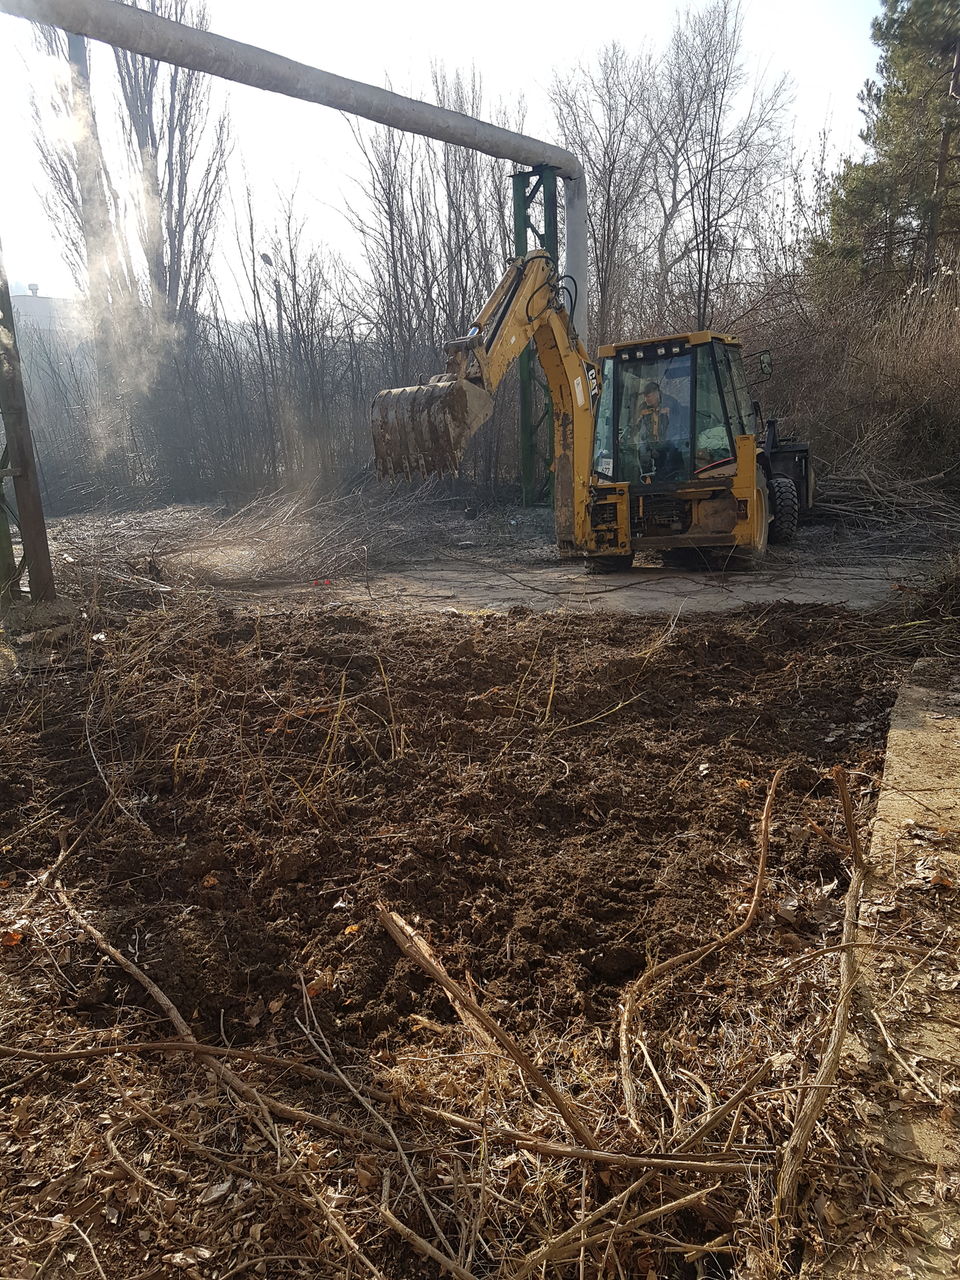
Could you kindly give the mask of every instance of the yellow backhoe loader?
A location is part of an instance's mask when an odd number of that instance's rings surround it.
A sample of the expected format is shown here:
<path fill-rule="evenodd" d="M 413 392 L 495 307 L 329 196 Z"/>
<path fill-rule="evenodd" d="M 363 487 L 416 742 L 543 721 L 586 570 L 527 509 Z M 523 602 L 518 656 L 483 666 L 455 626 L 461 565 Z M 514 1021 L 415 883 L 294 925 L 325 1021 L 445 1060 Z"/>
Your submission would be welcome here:
<path fill-rule="evenodd" d="M 656 550 L 669 558 L 714 553 L 751 565 L 761 560 L 769 539 L 789 541 L 814 495 L 808 445 L 780 441 L 775 422 L 764 424 L 759 406 L 750 399 L 740 344 L 728 335 L 700 331 L 601 346 L 598 365 L 586 354 L 565 308 L 555 265 L 548 254 L 538 250 L 512 262 L 468 334 L 447 344 L 447 370 L 422 386 L 381 391 L 372 404 L 375 457 L 380 478 L 455 471 L 468 440 L 492 414 L 493 394 L 508 369 L 532 338 L 551 394 L 554 416 L 553 470 L 556 531 L 561 556 L 581 556 L 600 571 L 627 568 L 637 551 Z"/>

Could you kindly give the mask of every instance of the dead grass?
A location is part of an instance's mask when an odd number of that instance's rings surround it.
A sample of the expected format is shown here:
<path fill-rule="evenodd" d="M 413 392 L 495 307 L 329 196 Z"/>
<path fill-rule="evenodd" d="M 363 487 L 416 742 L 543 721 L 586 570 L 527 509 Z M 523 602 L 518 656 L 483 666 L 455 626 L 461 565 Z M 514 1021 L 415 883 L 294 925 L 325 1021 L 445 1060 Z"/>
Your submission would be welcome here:
<path fill-rule="evenodd" d="M 94 608 L 158 602 L 172 590 L 215 588 L 255 589 L 264 585 L 322 585 L 363 578 L 369 569 L 423 556 L 450 543 L 449 511 L 463 505 L 434 480 L 413 486 L 368 485 L 344 495 L 318 498 L 305 491 L 294 495 L 281 493 L 259 498 L 230 515 L 209 507 L 169 507 L 153 511 L 95 512 L 51 522 L 52 551 L 61 592 Z"/>

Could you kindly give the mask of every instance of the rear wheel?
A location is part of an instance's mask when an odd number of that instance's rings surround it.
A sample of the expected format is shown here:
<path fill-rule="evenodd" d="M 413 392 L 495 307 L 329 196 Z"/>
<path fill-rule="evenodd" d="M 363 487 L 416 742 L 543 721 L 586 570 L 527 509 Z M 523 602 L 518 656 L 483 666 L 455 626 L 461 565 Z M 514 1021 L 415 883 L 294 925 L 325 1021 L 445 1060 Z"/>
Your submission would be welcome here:
<path fill-rule="evenodd" d="M 587 573 L 594 574 L 607 574 L 626 571 L 632 567 L 634 557 L 632 553 L 627 554 L 620 554 L 593 556 L 586 559 L 585 566 Z"/>
<path fill-rule="evenodd" d="M 769 527 L 769 540 L 775 543 L 787 543 L 793 540 L 799 523 L 800 505 L 797 487 L 790 477 L 774 476 L 771 485 L 773 515 Z"/>

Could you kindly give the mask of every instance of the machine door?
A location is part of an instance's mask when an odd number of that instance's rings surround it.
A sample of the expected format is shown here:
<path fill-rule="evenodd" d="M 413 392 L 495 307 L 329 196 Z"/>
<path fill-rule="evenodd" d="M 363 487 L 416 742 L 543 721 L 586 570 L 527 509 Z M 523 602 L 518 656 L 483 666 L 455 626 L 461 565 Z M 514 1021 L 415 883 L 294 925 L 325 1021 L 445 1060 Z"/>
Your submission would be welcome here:
<path fill-rule="evenodd" d="M 711 344 L 719 373 L 720 382 L 730 424 L 735 434 L 753 434 L 755 427 L 755 416 L 743 368 L 741 350 L 715 338 Z"/>
<path fill-rule="evenodd" d="M 729 366 L 721 366 L 718 360 L 717 342 L 699 348 L 698 352 L 694 431 L 694 474 L 697 480 L 732 475 L 737 467 L 731 426 L 739 430 L 739 418 L 731 416 L 732 398 L 721 391 L 722 386 L 731 387 Z"/>

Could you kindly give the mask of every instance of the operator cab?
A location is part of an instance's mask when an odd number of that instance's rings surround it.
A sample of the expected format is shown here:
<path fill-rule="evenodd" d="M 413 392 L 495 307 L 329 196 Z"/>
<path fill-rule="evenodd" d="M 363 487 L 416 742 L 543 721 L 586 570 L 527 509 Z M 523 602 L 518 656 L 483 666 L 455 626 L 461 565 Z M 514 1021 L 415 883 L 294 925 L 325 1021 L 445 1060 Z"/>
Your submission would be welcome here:
<path fill-rule="evenodd" d="M 653 490 L 729 482 L 736 470 L 735 436 L 755 433 L 756 420 L 744 373 L 740 344 L 728 335 L 703 332 L 601 347 L 602 389 L 597 411 L 594 468 L 597 474 L 617 483 L 651 486 Z"/>

